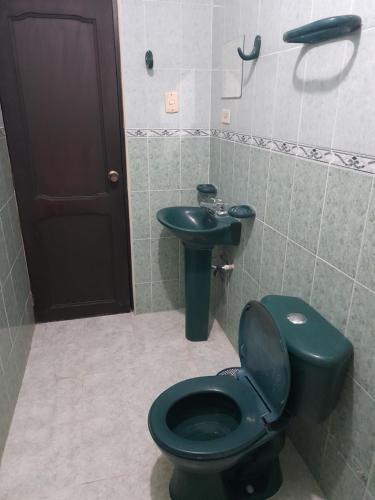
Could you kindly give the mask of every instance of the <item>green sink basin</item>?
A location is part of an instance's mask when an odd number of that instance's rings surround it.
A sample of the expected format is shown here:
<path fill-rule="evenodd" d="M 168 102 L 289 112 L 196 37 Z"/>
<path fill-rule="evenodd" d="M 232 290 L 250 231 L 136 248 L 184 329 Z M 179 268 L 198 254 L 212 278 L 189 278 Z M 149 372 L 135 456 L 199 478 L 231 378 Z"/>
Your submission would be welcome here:
<path fill-rule="evenodd" d="M 163 208 L 157 212 L 157 220 L 166 227 L 177 237 L 183 241 L 185 258 L 185 296 L 186 338 L 192 341 L 202 341 L 207 340 L 208 334 L 210 294 L 211 264 L 212 250 L 215 245 L 239 245 L 241 235 L 241 224 L 236 218 L 229 216 L 217 216 L 206 208 L 200 207 L 181 206 Z"/>
<path fill-rule="evenodd" d="M 216 245 L 238 245 L 240 241 L 241 231 L 241 223 L 232 217 L 228 216 L 217 216 L 213 214 L 205 208 L 201 207 L 180 206 L 163 208 L 157 212 L 157 220 L 171 231 L 187 245 L 202 248 L 212 248 Z"/>

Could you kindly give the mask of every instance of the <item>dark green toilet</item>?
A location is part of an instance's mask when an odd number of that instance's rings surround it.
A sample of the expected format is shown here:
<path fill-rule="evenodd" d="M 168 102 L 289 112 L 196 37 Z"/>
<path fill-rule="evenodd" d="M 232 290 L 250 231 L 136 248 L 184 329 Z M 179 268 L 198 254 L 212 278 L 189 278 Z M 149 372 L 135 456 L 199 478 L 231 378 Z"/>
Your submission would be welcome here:
<path fill-rule="evenodd" d="M 239 348 L 241 367 L 223 370 L 218 376 L 200 377 L 181 382 L 169 388 L 156 399 L 149 412 L 149 430 L 157 445 L 175 466 L 170 485 L 171 500 L 263 500 L 275 494 L 282 484 L 282 476 L 278 458 L 284 444 L 286 430 L 291 414 L 315 422 L 322 422 L 328 417 L 337 403 L 352 353 L 352 344 L 315 310 L 299 298 L 266 295 L 261 302 L 253 301 L 246 305 L 242 313 L 239 330 Z"/>

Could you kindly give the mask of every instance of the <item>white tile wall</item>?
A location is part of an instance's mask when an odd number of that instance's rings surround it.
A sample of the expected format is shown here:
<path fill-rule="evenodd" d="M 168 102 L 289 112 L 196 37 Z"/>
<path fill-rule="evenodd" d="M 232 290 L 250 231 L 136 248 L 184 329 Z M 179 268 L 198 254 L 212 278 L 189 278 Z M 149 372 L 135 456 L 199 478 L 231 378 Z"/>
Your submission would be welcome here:
<path fill-rule="evenodd" d="M 287 31 L 303 25 L 311 21 L 311 16 L 312 6 L 313 0 L 283 0 L 281 3 L 280 24 L 279 31 L 279 35 L 278 39 L 279 43 L 278 47 L 282 51 L 285 47 L 283 40 L 283 34 Z"/>
<path fill-rule="evenodd" d="M 344 56 L 346 45 L 346 41 L 339 41 L 329 44 L 322 44 L 312 47 L 305 51 L 306 67 L 304 79 L 298 81 L 299 86 L 303 88 L 303 93 L 301 119 L 299 133 L 299 141 L 304 144 L 315 145 L 328 148 L 331 147 L 339 85 L 342 78 L 342 70 L 344 62 Z"/>
<path fill-rule="evenodd" d="M 338 15 L 347 14 L 351 12 L 351 8 L 352 0 L 313 0 L 313 5 L 312 20 L 316 20 L 322 18 Z"/>
<path fill-rule="evenodd" d="M 212 52 L 211 54 L 212 34 L 212 7 L 207 5 L 192 4 L 186 3 L 182 5 L 182 43 L 181 68 L 202 69 L 211 70 Z"/>
<path fill-rule="evenodd" d="M 208 128 L 210 117 L 211 74 L 212 54 L 212 0 L 119 0 L 119 11 L 121 44 L 122 74 L 125 100 L 125 128 Z M 181 112 L 174 114 L 165 114 L 164 95 L 166 91 L 177 91 L 180 95 Z M 154 57 L 154 70 L 147 70 L 144 61 L 146 49 L 152 50 Z"/>
<path fill-rule="evenodd" d="M 323 148 L 350 152 L 356 155 L 375 155 L 375 118 L 372 109 L 375 98 L 375 87 L 373 83 L 375 72 L 375 13 L 374 2 L 370 0 L 252 0 L 238 2 L 223 0 L 215 10 L 213 18 L 213 68 L 219 69 L 217 44 L 222 41 L 223 33 L 230 29 L 232 36 L 246 35 L 248 47 L 256 32 L 262 36 L 261 57 L 254 63 L 244 63 L 243 97 L 238 100 L 222 100 L 220 96 L 221 72 L 213 71 L 211 114 L 211 128 L 225 128 L 220 123 L 220 112 L 223 107 L 231 109 L 232 123 L 227 129 L 249 134 Z M 363 28 L 346 38 L 309 46 L 286 44 L 282 39 L 283 32 L 314 20 L 334 15 L 351 13 L 362 15 Z"/>
<path fill-rule="evenodd" d="M 359 257 L 362 253 L 363 237 L 372 176 L 342 169 L 335 166 L 361 167 L 375 175 L 375 115 L 373 111 L 375 100 L 375 0 L 250 0 L 238 1 L 222 0 L 215 10 L 213 20 L 213 66 L 211 112 L 211 127 L 219 130 L 212 141 L 212 166 L 218 163 L 221 174 L 218 179 L 219 192 L 225 193 L 232 168 L 229 141 L 241 142 L 289 152 L 290 155 L 270 155 L 278 161 L 264 173 L 268 184 L 267 194 L 261 189 L 259 176 L 252 195 L 265 198 L 266 213 L 263 244 L 254 231 L 250 257 L 245 254 L 243 280 L 250 278 L 246 271 L 253 266 L 260 277 L 261 292 L 296 292 L 296 283 L 283 277 L 277 264 L 285 260 L 284 267 L 298 273 L 298 293 L 310 300 L 328 318 L 344 331 L 348 314 L 352 312 L 354 292 L 351 279 L 358 275 Z M 366 485 L 368 471 L 363 475 L 361 484 L 356 474 L 361 467 L 350 469 L 355 460 L 348 451 L 342 459 L 332 454 L 330 466 L 327 452 L 322 466 L 318 440 L 325 440 L 324 428 L 317 431 L 311 430 L 298 437 L 300 449 L 313 469 L 322 468 L 322 482 L 329 500 L 371 499 L 374 491 L 373 473 Z M 281 233 L 292 233 L 297 227 L 290 211 L 289 222 L 281 219 L 279 213 L 288 213 L 288 204 L 294 208 L 298 202 L 305 218 L 309 196 L 297 198 L 294 188 L 290 204 L 290 186 L 295 152 L 333 164 L 329 169 L 329 176 L 319 176 L 319 189 L 305 171 L 301 179 L 294 169 L 292 185 L 324 197 L 320 214 L 313 212 L 318 219 L 315 236 L 310 231 L 305 254 L 297 244 L 293 253 L 289 240 L 287 255 Z M 261 57 L 255 62 L 244 64 L 243 96 L 237 100 L 224 100 L 220 98 L 221 80 L 220 67 L 216 51 L 224 36 L 228 24 L 233 36 L 246 35 L 248 44 L 258 32 L 262 37 Z M 362 16 L 362 29 L 345 38 L 311 46 L 287 44 L 281 39 L 285 31 L 324 17 L 352 13 Z M 359 421 L 354 415 L 364 413 L 367 420 L 371 412 L 362 401 L 347 410 L 343 405 L 337 411 L 334 432 L 343 449 L 346 438 L 354 442 L 361 433 Z M 226 317 L 218 307 L 217 318 L 222 319 L 230 339 L 236 334 L 238 322 L 233 321 L 233 305 L 228 298 Z M 359 456 L 373 453 L 373 438 L 367 434 L 357 449 Z M 227 127 L 220 124 L 220 112 L 223 107 L 231 109 L 232 123 Z M 250 155 L 249 172 L 259 173 L 263 164 Z M 359 319 L 357 325 L 361 339 L 366 335 L 365 319 Z M 369 365 L 361 359 L 360 348 L 356 346 L 355 358 L 366 371 Z M 309 457 L 307 442 L 313 443 L 316 459 Z M 319 255 L 319 264 L 313 264 L 311 250 Z M 224 299 L 227 288 L 220 287 L 219 292 Z M 374 402 L 367 392 L 363 400 Z M 316 168 L 326 169 L 324 165 L 316 163 Z M 251 149 L 265 155 L 265 150 Z M 306 163 L 306 168 L 312 169 L 312 163 Z M 347 469 L 343 476 L 342 469 L 343 463 Z M 251 140 L 241 134 L 253 135 Z M 228 279 L 228 289 L 234 284 Z M 303 279 L 311 272 L 311 279 Z M 345 187 L 340 183 L 347 178 Z M 258 217 L 263 219 L 264 209 Z M 337 287 L 331 286 L 335 278 Z"/>
<path fill-rule="evenodd" d="M 145 34 L 146 44 L 154 53 L 155 61 L 155 65 L 158 69 L 173 68 L 180 68 L 181 62 L 181 8 L 179 4 L 173 4 L 166 2 L 145 2 Z"/>
<path fill-rule="evenodd" d="M 280 31 L 280 19 L 282 2 L 278 0 L 263 0 L 259 2 L 258 32 L 262 35 L 262 54 L 266 55 L 277 51 L 280 45 L 280 41 L 279 37 Z"/>
<path fill-rule="evenodd" d="M 349 67 L 345 78 L 340 86 L 337 109 L 337 119 L 333 142 L 334 147 L 340 149 L 363 152 L 370 154 L 375 154 L 375 143 L 374 139 L 375 123 L 375 116 L 372 112 L 375 100 L 375 88 L 374 84 L 375 66 L 374 54 L 375 46 L 375 30 L 371 29 L 363 32 L 361 37 L 352 38 L 347 45 L 347 50 L 352 52 L 353 56 L 348 63 Z"/>
<path fill-rule="evenodd" d="M 361 16 L 363 21 L 363 29 L 375 27 L 375 13 L 374 4 L 373 0 L 354 0 L 353 3 L 352 13 Z"/>
<path fill-rule="evenodd" d="M 275 104 L 276 79 L 278 64 L 278 54 L 271 54 L 258 59 L 255 72 L 254 94 L 253 119 L 252 131 L 253 135 L 267 137 L 271 137 L 273 125 Z"/>
<path fill-rule="evenodd" d="M 293 142 L 297 141 L 303 86 L 305 62 L 301 48 L 293 48 L 292 50 L 283 52 L 279 54 L 279 65 L 276 83 L 275 110 L 273 124 L 273 131 L 272 136 L 275 138 Z"/>
<path fill-rule="evenodd" d="M 356 162 L 355 156 L 375 156 L 375 117 L 373 110 L 375 99 L 375 13 L 374 0 L 119 0 L 122 47 L 122 70 L 125 95 L 126 128 L 211 128 L 237 132 L 279 141 L 265 141 L 271 147 L 283 147 L 283 141 L 295 144 L 304 146 L 298 150 L 310 151 L 316 147 L 336 164 L 341 165 L 346 161 Z M 284 43 L 282 37 L 285 31 L 324 17 L 350 13 L 362 15 L 363 29 L 347 38 L 321 44 L 305 46 Z M 262 36 L 261 56 L 256 62 L 244 62 L 243 90 L 241 99 L 221 99 L 221 48 L 224 42 L 245 35 L 245 51 L 251 51 L 256 33 Z M 270 262 L 273 266 L 271 247 L 288 228 L 282 226 L 277 211 L 270 211 L 271 200 L 286 206 L 290 203 L 288 185 L 278 190 L 277 183 L 287 184 L 292 174 L 288 168 L 283 180 L 277 181 L 283 170 L 275 168 L 266 178 L 275 188 L 267 202 L 266 224 L 271 223 L 277 230 L 267 230 Z M 355 271 L 354 260 L 360 252 L 358 237 L 356 245 L 350 244 L 351 249 L 331 252 L 331 236 L 326 240 L 326 225 L 322 226 L 318 258 L 326 258 L 352 276 Z M 222 191 L 242 190 L 240 183 L 232 187 L 235 169 L 244 167 L 232 161 L 232 153 L 241 157 L 242 146 L 228 144 L 219 147 L 219 157 L 227 159 L 231 168 L 225 172 L 221 165 Z M 164 92 L 176 89 L 180 95 L 180 113 L 167 116 L 164 110 Z M 178 191 L 166 191 L 139 194 L 144 206 L 146 199 L 153 206 L 176 197 Z M 330 315 L 334 305 L 346 311 L 344 296 L 349 300 L 351 291 L 343 288 L 342 298 L 333 297 L 326 314 Z M 271 289 L 283 286 L 281 272 L 275 267 L 275 280 L 270 280 L 261 272 L 263 282 Z M 155 69 L 147 72 L 144 62 L 145 49 L 154 51 Z M 175 293 L 176 278 L 170 282 L 172 289 L 153 287 L 152 295 Z M 227 126 L 221 124 L 222 108 L 231 109 L 231 123 Z M 160 229 L 154 218 L 150 237 L 158 238 Z M 349 207 L 354 206 L 359 197 L 348 192 Z M 310 255 L 307 250 L 305 255 L 298 253 L 305 269 Z M 323 310 L 328 304 L 319 304 L 319 292 L 312 298 Z M 351 219 L 343 213 L 332 218 L 341 226 L 337 218 Z M 285 267 L 295 266 L 297 258 L 289 259 Z M 195 194 L 190 184 L 185 196 Z M 310 295 L 310 283 L 301 293 Z M 315 273 L 326 275 L 327 270 L 323 267 Z M 155 185 L 155 172 L 148 171 Z M 368 196 L 363 188 L 359 190 L 364 197 Z M 342 172 L 333 165 L 331 171 Z M 354 221 L 361 223 L 358 213 Z M 345 500 L 351 498 L 349 488 Z M 285 252 L 284 243 L 278 252 Z M 332 148 L 336 156 L 329 154 Z M 330 189 L 328 198 L 333 196 Z"/>
<path fill-rule="evenodd" d="M 180 124 L 180 113 L 165 113 L 165 105 L 164 96 L 166 91 L 176 91 L 180 94 L 180 79 L 181 73 L 179 69 L 160 69 L 156 66 L 152 72 L 147 73 L 146 78 L 146 94 L 145 96 L 147 104 L 146 111 L 146 128 L 179 128 Z"/>
<path fill-rule="evenodd" d="M 180 122 L 181 128 L 202 128 L 206 129 L 210 128 L 210 105 L 209 107 L 211 92 L 211 71 L 207 70 L 199 70 L 191 69 L 191 70 L 181 70 L 181 83 L 180 87 L 181 97 L 180 102 L 181 108 L 180 113 Z"/>

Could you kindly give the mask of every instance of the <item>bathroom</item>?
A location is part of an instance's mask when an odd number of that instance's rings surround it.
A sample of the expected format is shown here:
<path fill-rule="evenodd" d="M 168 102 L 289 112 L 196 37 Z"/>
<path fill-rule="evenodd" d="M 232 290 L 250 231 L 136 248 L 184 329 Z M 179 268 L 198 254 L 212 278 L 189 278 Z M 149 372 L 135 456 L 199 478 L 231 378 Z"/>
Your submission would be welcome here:
<path fill-rule="evenodd" d="M 74 0 L 0 0 L 0 319 L 0 500 L 186 500 L 168 488 L 175 466 L 158 444 L 148 420 L 150 409 L 175 384 L 216 375 L 222 369 L 243 365 L 239 357 L 240 317 L 247 303 L 263 311 L 266 296 L 299 298 L 337 334 L 337 343 L 352 346 L 354 354 L 342 379 L 337 403 L 322 422 L 292 416 L 288 421 L 280 457 L 283 480 L 279 491 L 258 496 L 256 483 L 248 480 L 242 495 L 225 499 L 375 500 L 375 187 L 375 119 L 371 109 L 375 100 L 375 9 L 371 0 Z M 199 267 L 179 236 L 160 222 L 160 209 L 190 206 L 190 217 L 199 212 L 224 221 L 212 213 L 220 207 L 248 209 L 231 219 L 241 233 L 236 241 L 210 247 L 205 283 L 194 281 Z M 203 338 L 193 338 L 203 316 Z M 196 191 L 203 184 L 210 194 Z M 199 500 L 199 492 L 186 497 Z"/>

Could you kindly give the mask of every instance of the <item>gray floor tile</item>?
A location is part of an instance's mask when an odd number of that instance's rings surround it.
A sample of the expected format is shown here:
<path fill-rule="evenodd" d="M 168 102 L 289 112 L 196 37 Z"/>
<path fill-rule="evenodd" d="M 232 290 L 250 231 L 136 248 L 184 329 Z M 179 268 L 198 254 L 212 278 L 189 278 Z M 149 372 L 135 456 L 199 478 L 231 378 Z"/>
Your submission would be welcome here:
<path fill-rule="evenodd" d="M 185 378 L 214 374 L 224 367 L 239 365 L 238 357 L 216 322 L 207 343 L 188 343 L 184 336 L 184 315 L 178 311 L 139 315 L 127 314 L 37 325 L 27 368 L 0 471 L 0 500 L 169 500 L 168 485 L 172 470 L 171 466 L 152 440 L 147 428 L 147 413 L 154 399 L 167 387 Z M 278 500 L 323 500 L 319 489 L 291 444 L 287 442 L 281 456 L 284 478 L 283 487 L 274 498 Z M 171 350 L 174 357 L 170 364 Z"/>

